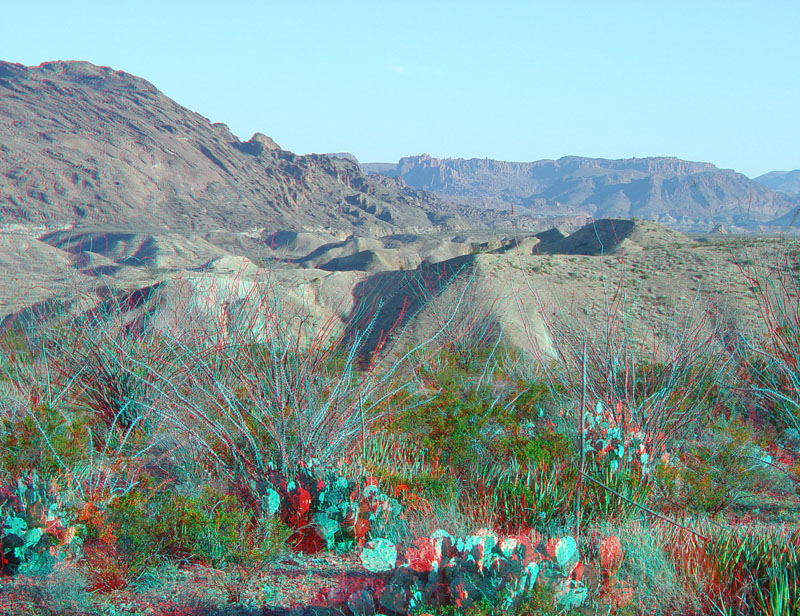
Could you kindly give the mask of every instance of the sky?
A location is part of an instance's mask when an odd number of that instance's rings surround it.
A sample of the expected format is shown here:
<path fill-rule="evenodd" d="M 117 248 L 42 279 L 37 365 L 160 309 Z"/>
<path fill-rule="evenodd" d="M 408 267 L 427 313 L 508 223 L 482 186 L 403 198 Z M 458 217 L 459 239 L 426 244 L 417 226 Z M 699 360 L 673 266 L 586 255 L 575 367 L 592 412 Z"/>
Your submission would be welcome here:
<path fill-rule="evenodd" d="M 754 177 L 769 171 L 800 168 L 800 4 L 797 0 L 593 1 L 390 1 L 350 2 L 346 0 L 258 2 L 159 1 L 49 2 L 3 0 L 0 7 L 0 59 L 30 65 L 53 60 L 84 60 L 144 77 L 172 99 L 215 122 L 223 122 L 243 141 L 262 131 L 284 148 L 299 153 L 352 152 L 361 162 L 393 162 L 404 156 L 426 153 L 435 156 L 528 161 L 572 155 L 611 158 L 670 156 L 713 163 Z"/>

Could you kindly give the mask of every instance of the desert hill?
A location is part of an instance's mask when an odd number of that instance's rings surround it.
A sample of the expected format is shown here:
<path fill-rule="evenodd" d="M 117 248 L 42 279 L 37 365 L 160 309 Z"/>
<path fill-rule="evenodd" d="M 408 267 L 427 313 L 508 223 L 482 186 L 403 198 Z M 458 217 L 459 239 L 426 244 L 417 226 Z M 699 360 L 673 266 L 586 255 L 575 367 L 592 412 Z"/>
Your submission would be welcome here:
<path fill-rule="evenodd" d="M 0 322 L 4 327 L 54 319 L 80 326 L 92 315 L 106 318 L 105 328 L 133 332 L 156 331 L 173 335 L 199 335 L 213 343 L 221 338 L 220 319 L 223 314 L 258 339 L 268 340 L 279 330 L 306 342 L 314 327 L 358 341 L 367 356 L 388 336 L 389 344 L 383 347 L 390 357 L 427 340 L 443 342 L 451 338 L 467 342 L 476 334 L 490 343 L 499 337 L 512 347 L 551 350 L 553 333 L 547 324 L 568 314 L 568 322 L 592 321 L 618 279 L 625 279 L 639 298 L 632 326 L 643 333 L 655 318 L 668 319 L 683 304 L 696 304 L 698 296 L 729 299 L 744 319 L 753 311 L 733 253 L 712 243 L 701 243 L 653 221 L 613 219 L 595 221 L 570 234 L 557 229 L 535 234 L 504 234 L 486 230 L 421 235 L 401 234 L 373 238 L 289 232 L 253 237 L 227 232 L 228 241 L 208 241 L 212 234 L 165 232 L 157 233 L 70 229 L 35 235 L 23 230 L 0 233 L 0 253 L 4 275 L 0 281 Z"/>
<path fill-rule="evenodd" d="M 440 159 L 423 155 L 403 158 L 395 166 L 385 163 L 361 164 L 368 173 L 402 178 L 409 186 L 434 192 L 457 203 L 507 211 L 513 207 L 516 214 L 544 216 L 587 214 L 595 218 L 634 217 L 659 221 L 683 231 L 707 231 L 718 223 L 732 224 L 752 229 L 772 221 L 800 206 L 800 198 L 777 192 L 732 170 L 719 169 L 712 164 L 662 157 L 613 160 L 569 156 L 558 159 L 529 162 L 510 162 L 487 159 Z"/>
<path fill-rule="evenodd" d="M 243 143 L 223 124 L 215 124 L 166 97 L 147 81 L 129 74 L 84 62 L 49 62 L 35 68 L 0 61 L 0 224 L 30 224 L 52 229 L 72 225 L 110 225 L 179 230 L 249 230 L 256 229 L 308 231 L 339 229 L 366 235 L 461 226 L 457 213 L 431 195 L 424 195 L 396 181 L 366 177 L 353 161 L 316 155 L 299 156 L 278 147 L 272 139 L 259 133 Z"/>
<path fill-rule="evenodd" d="M 539 249 L 540 253 L 575 255 L 595 255 L 628 253 L 687 244 L 692 241 L 687 236 L 664 225 L 650 221 L 625 219 L 602 219 L 588 224 L 570 235 L 550 242 L 542 241 Z"/>

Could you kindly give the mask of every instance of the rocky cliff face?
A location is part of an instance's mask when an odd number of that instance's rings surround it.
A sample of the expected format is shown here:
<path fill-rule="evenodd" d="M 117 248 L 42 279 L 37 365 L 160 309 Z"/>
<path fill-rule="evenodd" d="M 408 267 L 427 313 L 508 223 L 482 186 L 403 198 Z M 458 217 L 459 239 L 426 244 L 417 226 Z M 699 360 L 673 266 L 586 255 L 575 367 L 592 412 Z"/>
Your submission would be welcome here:
<path fill-rule="evenodd" d="M 454 209 L 431 195 L 421 195 L 400 182 L 368 178 L 353 161 L 317 156 L 299 156 L 282 149 L 268 136 L 258 133 L 243 143 L 223 124 L 215 124 L 171 100 L 146 81 L 130 74 L 82 62 L 50 62 L 34 68 L 0 61 L 0 225 L 24 224 L 50 227 L 107 224 L 149 228 L 240 231 L 253 229 L 302 230 L 336 229 L 379 236 L 390 232 L 461 226 Z"/>
<path fill-rule="evenodd" d="M 554 160 L 542 160 L 528 163 L 500 161 L 488 159 L 440 159 L 422 155 L 401 159 L 395 167 L 362 165 L 366 171 L 400 178 L 413 187 L 431 191 L 461 204 L 506 210 L 515 209 L 516 213 L 547 216 L 589 214 L 595 218 L 614 217 L 635 217 L 661 221 L 686 230 L 706 230 L 721 222 L 749 227 L 769 222 L 800 206 L 800 198 L 772 191 L 767 187 L 731 170 L 719 169 L 712 164 L 686 161 L 675 158 L 651 158 L 612 160 L 569 156 Z"/>

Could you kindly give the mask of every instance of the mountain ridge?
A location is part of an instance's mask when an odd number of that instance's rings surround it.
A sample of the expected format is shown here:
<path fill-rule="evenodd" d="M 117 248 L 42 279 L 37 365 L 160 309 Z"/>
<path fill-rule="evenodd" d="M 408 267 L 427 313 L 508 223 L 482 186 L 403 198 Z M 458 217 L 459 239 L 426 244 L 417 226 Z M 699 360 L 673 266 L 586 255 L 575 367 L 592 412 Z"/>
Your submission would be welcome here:
<path fill-rule="evenodd" d="M 654 157 L 619 159 L 607 159 L 572 156 L 528 162 L 499 161 L 492 159 L 437 158 L 425 154 L 401 158 L 394 168 L 385 163 L 361 164 L 366 173 L 400 178 L 413 187 L 433 192 L 456 203 L 534 215 L 571 215 L 585 214 L 595 218 L 634 217 L 659 221 L 687 231 L 707 231 L 721 223 L 754 229 L 761 225 L 773 224 L 800 205 L 800 198 L 777 192 L 730 169 L 720 169 L 711 163 L 687 161 L 674 157 Z"/>
<path fill-rule="evenodd" d="M 772 171 L 754 178 L 754 180 L 776 191 L 782 192 L 794 195 L 800 195 L 800 169 L 796 169 L 789 171 Z"/>

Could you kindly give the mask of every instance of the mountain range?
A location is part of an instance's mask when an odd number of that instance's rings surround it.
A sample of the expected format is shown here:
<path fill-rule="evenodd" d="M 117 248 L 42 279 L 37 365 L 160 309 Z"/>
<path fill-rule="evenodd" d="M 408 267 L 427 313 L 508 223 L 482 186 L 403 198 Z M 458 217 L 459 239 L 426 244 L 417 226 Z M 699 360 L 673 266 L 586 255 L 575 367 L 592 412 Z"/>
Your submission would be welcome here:
<path fill-rule="evenodd" d="M 529 215 L 586 214 L 596 219 L 611 217 L 634 217 L 658 221 L 685 231 L 707 231 L 720 224 L 737 226 L 753 230 L 759 226 L 780 224 L 776 221 L 800 208 L 800 196 L 778 192 L 733 170 L 716 168 L 712 163 L 692 162 L 670 157 L 635 158 L 615 160 L 572 156 L 529 162 L 511 162 L 488 159 L 435 158 L 424 154 L 402 158 L 398 163 L 366 163 L 361 166 L 369 174 L 403 179 L 410 187 L 433 192 L 456 203 Z M 782 176 L 783 187 L 791 177 Z"/>
<path fill-rule="evenodd" d="M 136 226 L 141 229 L 250 232 L 331 232 L 371 237 L 480 227 L 540 230 L 554 224 L 575 229 L 589 218 L 635 217 L 662 222 L 682 231 L 708 231 L 719 225 L 755 230 L 762 226 L 774 230 L 792 222 L 800 206 L 800 195 L 788 194 L 798 189 L 800 171 L 770 173 L 755 180 L 711 164 L 663 157 L 610 160 L 571 156 L 532 162 L 510 162 L 487 159 L 440 159 L 425 155 L 405 157 L 397 163 L 359 163 L 349 153 L 298 155 L 283 149 L 263 133 L 241 142 L 224 123 L 215 123 L 169 99 L 143 78 L 88 63 L 55 61 L 32 67 L 0 61 L 0 225 L 36 225 L 48 229 L 89 225 Z"/>

